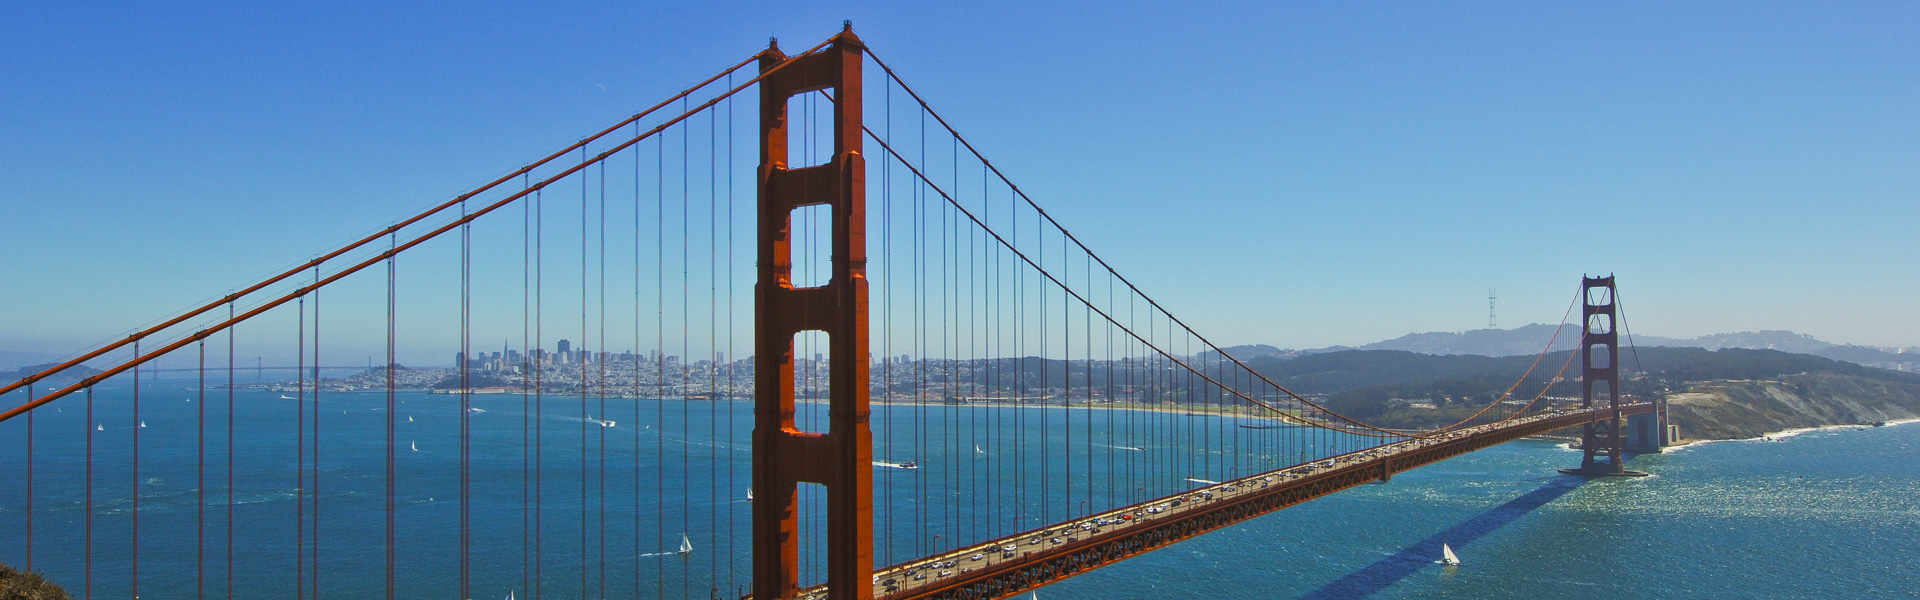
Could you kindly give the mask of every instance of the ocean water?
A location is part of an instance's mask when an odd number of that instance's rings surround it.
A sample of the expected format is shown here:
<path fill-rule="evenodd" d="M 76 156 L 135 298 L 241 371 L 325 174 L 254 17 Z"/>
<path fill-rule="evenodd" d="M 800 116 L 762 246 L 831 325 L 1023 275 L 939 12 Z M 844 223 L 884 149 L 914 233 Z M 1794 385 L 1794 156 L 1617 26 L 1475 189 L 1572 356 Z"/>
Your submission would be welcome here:
<path fill-rule="evenodd" d="M 1326 497 L 1042 589 L 1041 598 L 1525 598 L 1917 598 L 1920 589 L 1920 423 L 1876 428 L 1813 431 L 1774 442 L 1716 441 L 1633 458 L 1629 464 L 1652 477 L 1587 480 L 1554 474 L 1554 467 L 1576 465 L 1580 454 L 1549 442 L 1522 440 L 1396 475 L 1389 484 L 1366 486 Z M 1464 563 L 1454 568 L 1435 564 L 1441 542 L 1451 545 Z"/>
<path fill-rule="evenodd" d="M 1632 461 L 1654 477 L 1587 481 L 1553 473 L 1579 455 L 1545 442 L 1517 441 L 1295 507 L 1043 588 L 1045 598 L 1539 598 L 1912 597 L 1920 586 L 1920 426 L 1810 432 L 1778 442 L 1713 442 Z M 472 596 L 734 598 L 746 587 L 750 422 L 745 402 L 699 404 L 588 398 L 584 411 L 579 397 L 547 397 L 536 419 L 518 395 L 479 396 L 472 416 Z M 208 390 L 205 538 L 195 528 L 201 513 L 195 461 L 200 397 L 187 380 L 143 383 L 141 418 L 134 420 L 125 382 L 96 389 L 92 590 L 102 598 L 132 593 L 131 435 L 141 422 L 139 595 L 152 598 L 227 597 L 290 596 L 358 598 L 381 596 L 385 584 L 385 394 L 325 394 L 307 417 L 321 419 L 317 518 L 311 491 L 296 501 L 296 402 L 259 390 L 235 391 L 234 570 L 226 567 L 225 390 Z M 932 547 L 1059 520 L 1079 502 L 1125 502 L 1128 489 L 1192 475 L 1219 480 L 1247 467 L 1147 439 L 1127 439 L 1089 422 L 1075 435 L 1060 410 L 877 406 L 876 459 L 921 462 L 920 470 L 876 468 L 876 550 L 884 564 L 923 555 Z M 458 406 L 452 396 L 402 393 L 395 416 L 397 594 L 409 598 L 458 597 Z M 36 413 L 34 566 L 79 596 L 84 592 L 85 400 L 74 396 Z M 25 566 L 24 422 L 0 425 L 0 561 Z M 1142 448 L 1112 465 L 1091 461 L 1082 466 L 1012 464 L 1022 448 L 1074 440 Z M 823 494 L 802 486 L 803 547 L 817 547 Z M 974 443 L 924 443 L 912 434 L 915 422 L 966 431 Z M 1160 424 L 1235 434 L 1215 417 L 1159 414 Z M 1444 541 L 1462 556 L 1459 568 L 1431 564 Z M 1003 437 L 1016 413 L 1038 438 Z M 816 552 L 801 553 L 802 571 L 815 578 L 823 567 Z M 1036 493 L 1086 478 L 1076 497 Z M 821 415 L 816 405 L 802 407 L 802 424 Z M 536 464 L 543 476 L 523 485 L 522 474 Z M 540 498 L 539 511 L 522 509 L 528 496 Z M 695 551 L 676 553 L 683 534 Z"/>

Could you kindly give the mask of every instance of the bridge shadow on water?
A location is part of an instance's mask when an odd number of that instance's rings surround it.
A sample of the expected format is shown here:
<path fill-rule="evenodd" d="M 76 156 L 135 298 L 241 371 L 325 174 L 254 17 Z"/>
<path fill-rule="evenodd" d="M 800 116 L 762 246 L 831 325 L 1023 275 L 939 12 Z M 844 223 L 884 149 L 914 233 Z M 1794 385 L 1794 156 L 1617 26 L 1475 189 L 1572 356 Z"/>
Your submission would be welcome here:
<path fill-rule="evenodd" d="M 1561 475 L 1550 479 L 1541 487 L 1423 540 L 1302 596 L 1302 600 L 1338 600 L 1366 598 L 1428 566 L 1435 566 L 1434 559 L 1440 555 L 1443 542 L 1460 548 L 1579 487 L 1588 480 L 1579 476 Z"/>

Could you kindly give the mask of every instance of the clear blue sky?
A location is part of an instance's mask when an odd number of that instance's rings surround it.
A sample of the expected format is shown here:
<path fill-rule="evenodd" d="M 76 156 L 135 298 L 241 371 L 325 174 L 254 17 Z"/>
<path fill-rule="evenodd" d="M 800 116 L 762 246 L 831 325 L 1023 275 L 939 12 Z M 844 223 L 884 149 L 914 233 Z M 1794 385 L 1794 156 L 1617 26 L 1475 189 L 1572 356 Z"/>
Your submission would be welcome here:
<path fill-rule="evenodd" d="M 611 123 L 762 47 L 770 34 L 797 50 L 833 33 L 844 18 L 1032 194 L 1120 269 L 1219 342 L 1308 347 L 1369 342 L 1415 331 L 1484 328 L 1487 288 L 1499 288 L 1502 326 L 1557 321 L 1581 273 L 1619 273 L 1635 332 L 1673 336 L 1786 328 L 1836 342 L 1919 345 L 1920 216 L 1920 3 L 1257 3 L 1195 7 L 1180 3 L 567 4 L 251 3 L 0 3 L 0 303 L 0 349 L 72 352 L 187 307 L 460 192 Z"/>

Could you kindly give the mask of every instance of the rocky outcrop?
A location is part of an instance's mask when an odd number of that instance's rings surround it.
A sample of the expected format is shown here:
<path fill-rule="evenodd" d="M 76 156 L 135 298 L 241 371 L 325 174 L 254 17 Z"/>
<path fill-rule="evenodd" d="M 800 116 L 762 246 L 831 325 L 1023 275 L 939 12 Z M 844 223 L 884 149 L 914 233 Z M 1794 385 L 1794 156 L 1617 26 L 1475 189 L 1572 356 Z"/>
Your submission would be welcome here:
<path fill-rule="evenodd" d="M 1771 380 L 1717 380 L 1688 383 L 1688 391 L 1669 395 L 1670 421 L 1680 427 L 1681 440 L 1745 439 L 1789 429 L 1835 425 L 1863 424 L 1920 417 L 1920 385 L 1832 373 L 1785 375 Z"/>

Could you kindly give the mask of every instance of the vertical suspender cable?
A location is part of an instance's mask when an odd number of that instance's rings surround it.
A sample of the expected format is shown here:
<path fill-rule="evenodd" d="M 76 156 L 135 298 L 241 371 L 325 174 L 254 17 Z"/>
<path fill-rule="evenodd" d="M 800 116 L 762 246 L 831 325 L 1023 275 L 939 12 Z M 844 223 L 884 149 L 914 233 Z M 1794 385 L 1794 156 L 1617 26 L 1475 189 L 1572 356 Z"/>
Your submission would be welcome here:
<path fill-rule="evenodd" d="M 227 495 L 225 524 L 226 528 L 226 600 L 233 600 L 233 591 L 234 570 L 233 565 L 234 543 L 234 532 L 233 523 L 235 499 L 234 486 L 234 388 L 235 382 L 234 373 L 235 333 L 237 326 L 227 328 L 229 340 L 227 359 L 227 378 L 226 393 L 227 397 L 226 466 L 226 489 Z M 235 310 L 234 304 L 229 301 L 229 321 L 234 316 Z"/>
<path fill-rule="evenodd" d="M 137 363 L 133 371 L 132 406 L 133 421 L 132 436 L 132 510 L 130 579 L 131 597 L 138 599 L 139 577 L 139 511 L 140 489 L 139 450 L 140 430 L 143 423 L 140 418 L 140 381 Z M 137 340 L 133 346 L 134 357 L 138 358 L 140 351 Z"/>
<path fill-rule="evenodd" d="M 578 367 L 580 377 L 579 394 L 579 403 L 581 411 L 579 453 L 580 494 L 579 499 L 579 580 L 580 594 L 584 599 L 588 594 L 588 492 L 588 472 L 587 465 L 589 428 L 588 399 L 589 389 L 587 361 L 591 347 L 587 338 L 588 322 L 588 247 L 590 239 L 588 233 L 589 214 L 588 197 L 589 178 L 586 173 L 581 173 L 580 270 L 580 337 L 576 360 L 571 361 Z M 581 149 L 583 163 L 588 158 L 584 145 Z"/>
<path fill-rule="evenodd" d="M 543 410 L 545 369 L 549 359 L 544 350 L 543 322 L 543 236 L 544 232 L 543 217 L 543 188 L 536 189 L 533 210 L 534 233 L 533 238 L 533 321 L 534 341 L 529 353 L 533 355 L 533 375 L 532 410 L 529 418 L 533 425 L 533 474 L 532 543 L 532 580 L 528 595 L 536 599 L 542 597 L 544 588 L 542 575 L 543 559 L 543 425 L 541 419 Z"/>
<path fill-rule="evenodd" d="M 606 409 L 606 363 L 609 356 L 606 349 L 606 161 L 600 165 L 599 250 L 599 353 L 595 361 L 598 372 L 597 391 L 599 403 L 598 410 L 601 419 L 610 421 Z M 599 510 L 597 520 L 599 530 L 598 551 L 598 589 L 601 597 L 606 597 L 606 426 L 599 429 L 598 447 L 599 453 L 599 472 L 597 482 L 599 498 Z"/>
<path fill-rule="evenodd" d="M 641 260 L 640 151 L 636 148 L 633 155 L 634 160 L 633 177 L 634 244 L 633 251 L 633 359 L 634 365 L 632 418 L 633 458 L 632 466 L 634 490 L 632 498 L 633 510 L 633 522 L 631 539 L 633 559 L 633 595 L 639 597 L 641 584 L 640 573 L 641 504 L 640 433 L 640 413 L 642 376 L 640 279 Z M 636 123 L 636 132 L 640 126 Z"/>
<path fill-rule="evenodd" d="M 882 233 L 883 253 L 882 290 L 883 320 L 881 325 L 883 354 L 882 373 L 883 430 L 882 461 L 894 464 L 892 418 L 895 411 L 892 403 L 894 384 L 892 374 L 893 357 L 892 352 L 892 270 L 894 261 L 891 249 L 892 230 L 891 209 L 892 188 L 890 174 L 891 160 L 883 160 L 882 165 Z M 883 564 L 888 564 L 897 559 L 893 549 L 893 514 L 894 510 L 893 485 L 883 484 L 882 523 Z M 891 140 L 891 85 L 889 81 L 884 89 L 885 107 L 883 114 L 887 139 Z"/>
<path fill-rule="evenodd" d="M 881 181 L 882 245 L 882 304 L 881 343 L 883 360 L 881 368 L 882 437 L 881 454 L 883 462 L 893 463 L 892 449 L 893 431 L 892 424 L 893 408 L 891 404 L 894 389 L 891 368 L 894 362 L 892 352 L 892 314 L 891 292 L 893 257 L 891 251 L 892 236 L 890 160 L 883 160 Z M 893 550 L 893 485 L 882 483 L 881 530 L 882 564 L 889 564 L 896 559 Z M 883 114 L 887 139 L 891 140 L 891 86 L 889 82 L 884 88 L 885 107 Z"/>
<path fill-rule="evenodd" d="M 299 297 L 299 308 L 297 314 L 296 363 L 295 367 L 296 379 L 296 480 L 294 489 L 296 498 L 296 576 L 296 600 L 305 599 L 305 551 L 306 537 L 305 524 L 306 520 L 305 503 L 305 420 L 307 401 L 306 395 L 305 366 L 306 296 Z"/>
<path fill-rule="evenodd" d="M 925 388 L 929 358 L 926 349 L 926 252 L 924 182 L 915 180 L 912 230 L 914 287 L 913 317 L 914 353 L 918 360 L 914 363 L 913 384 L 915 392 L 915 457 L 924 460 L 929 458 L 926 453 L 927 426 Z M 919 554 L 930 554 L 938 549 L 929 542 L 929 520 L 925 514 L 928 506 L 926 476 L 916 474 L 913 479 L 918 498 L 916 505 L 916 520 L 920 525 L 920 535 L 916 537 L 923 545 Z M 921 117 L 919 144 L 922 164 L 925 162 L 925 131 L 923 110 Z"/>
<path fill-rule="evenodd" d="M 1073 339 L 1071 332 L 1071 295 L 1067 293 L 1067 282 L 1070 275 L 1070 258 L 1066 250 L 1066 243 L 1062 239 L 1061 266 L 1061 289 L 1062 309 L 1060 313 L 1062 350 L 1061 362 L 1063 391 L 1061 408 L 1063 427 L 1062 459 L 1065 477 L 1061 480 L 1065 495 L 1064 506 L 1068 519 L 1079 517 L 1074 500 L 1073 445 L 1073 412 L 1070 407 L 1073 392 L 1071 346 Z"/>
<path fill-rule="evenodd" d="M 727 159 L 726 180 L 728 185 L 727 206 L 727 279 L 728 283 L 727 322 L 727 374 L 728 388 L 727 399 L 731 403 L 735 397 L 735 359 L 733 342 L 735 338 L 734 315 L 734 241 L 735 237 L 734 156 L 734 128 L 733 97 L 728 97 L 727 102 L 727 114 L 729 123 L 727 139 L 728 155 Z M 735 510 L 728 508 L 727 556 L 734 556 L 735 523 L 734 518 Z M 727 410 L 727 448 L 734 448 L 735 413 L 730 404 Z M 738 595 L 739 588 L 735 578 L 734 561 L 729 559 L 727 573 L 728 588 Z M 727 480 L 729 487 L 736 481 L 733 458 L 729 456 L 727 460 Z M 732 76 L 728 75 L 729 87 L 732 88 Z"/>
<path fill-rule="evenodd" d="M 537 366 L 533 417 L 535 437 L 534 472 L 534 548 L 535 552 L 534 575 L 535 597 L 544 597 L 544 491 L 543 428 L 545 370 L 547 365 L 558 365 L 560 359 L 554 355 L 548 355 L 544 349 L 544 214 L 543 193 L 536 193 L 535 218 L 535 274 L 535 346 L 545 359 Z M 561 373 L 556 366 L 556 377 Z"/>
<path fill-rule="evenodd" d="M 320 306 L 319 267 L 315 266 L 315 284 L 313 295 L 312 378 L 313 392 L 311 432 L 312 451 L 311 456 L 312 465 L 309 492 L 311 496 L 311 512 L 310 587 L 315 598 L 319 598 L 319 563 L 318 550 L 320 543 L 320 508 L 318 483 L 320 474 L 320 379 L 321 372 L 320 337 Z"/>
<path fill-rule="evenodd" d="M 395 535 L 396 523 L 395 500 L 396 495 L 395 456 L 396 430 L 395 315 L 396 293 L 394 244 L 398 242 L 396 237 L 390 237 L 390 248 L 387 260 L 386 345 L 385 369 L 386 415 L 385 554 L 385 599 L 392 600 L 395 596 Z"/>
<path fill-rule="evenodd" d="M 1037 303 L 1040 309 L 1039 319 L 1041 370 L 1041 393 L 1043 406 L 1050 405 L 1051 387 L 1051 361 L 1047 358 L 1051 351 L 1047 293 L 1048 287 L 1046 282 L 1040 282 L 1036 289 Z M 1052 462 L 1050 438 L 1052 417 L 1043 410 L 1041 434 L 1042 477 L 1041 494 L 1041 512 L 1038 523 L 1043 525 L 1052 523 L 1051 512 L 1052 506 Z M 1038 264 L 1045 265 L 1045 229 L 1036 229 L 1036 242 Z"/>
<path fill-rule="evenodd" d="M 1015 530 L 1026 529 L 1022 520 L 1027 510 L 1027 487 L 1024 472 L 1028 464 L 1026 439 L 1027 431 L 1024 406 L 1026 385 L 1025 371 L 1026 357 L 1025 351 L 1028 332 L 1026 328 L 1025 271 L 1016 267 L 1012 274 L 1013 327 L 1014 335 L 1013 343 L 1015 392 L 1013 401 L 1015 405 L 1013 431 L 1015 437 L 1013 445 L 1015 451 L 1010 461 L 1015 467 L 1015 487 L 1014 494 L 1015 510 L 1013 525 Z M 1010 196 L 1008 216 L 1011 238 L 1017 241 L 1019 237 L 1019 213 Z"/>
<path fill-rule="evenodd" d="M 969 229 L 968 234 L 964 236 L 967 243 L 967 267 L 963 272 L 966 276 L 968 350 L 966 360 L 968 376 L 964 382 L 967 393 L 982 397 L 979 377 L 983 374 L 980 352 L 980 312 L 982 308 L 978 292 L 985 290 L 980 277 L 981 267 L 977 258 L 979 247 Z M 969 493 L 976 499 L 986 499 L 981 493 L 982 481 L 980 475 L 985 457 L 982 435 L 991 424 L 991 405 L 970 411 L 971 434 L 968 439 L 974 443 L 976 451 L 970 464 Z M 970 538 L 976 540 L 987 539 L 981 535 L 982 511 L 971 511 L 969 515 L 971 522 Z M 982 509 L 989 510 L 990 504 L 982 502 Z M 958 179 L 958 167 L 956 167 L 956 183 Z"/>
<path fill-rule="evenodd" d="M 714 469 L 719 458 L 719 449 L 715 443 L 719 440 L 718 422 L 720 406 L 718 378 L 722 361 L 717 352 L 718 344 L 717 284 L 718 268 L 716 261 L 718 257 L 718 164 L 717 111 L 709 110 L 709 190 L 708 277 L 709 351 L 716 356 L 709 366 L 708 404 L 709 436 L 708 469 Z M 709 514 L 707 531 L 713 531 L 718 526 L 718 515 L 725 483 L 713 476 L 709 481 Z M 710 596 L 717 597 L 719 553 L 709 551 L 709 568 Z M 717 543 L 708 546 L 718 549 Z"/>
<path fill-rule="evenodd" d="M 1114 461 L 1119 448 L 1114 448 L 1115 433 L 1114 424 L 1114 401 L 1117 397 L 1114 387 L 1114 327 L 1107 327 L 1106 332 L 1106 361 L 1103 375 L 1106 386 L 1106 447 L 1106 506 L 1115 506 L 1119 503 L 1114 495 L 1119 478 L 1119 471 L 1114 471 Z M 1106 310 L 1116 316 L 1119 311 L 1114 303 L 1114 277 L 1107 277 L 1106 282 Z M 1092 273 L 1092 268 L 1090 264 L 1087 273 Z"/>
<path fill-rule="evenodd" d="M 132 563 L 129 563 L 129 577 L 132 587 L 132 598 L 140 598 L 140 425 L 147 425 L 140 420 L 140 365 L 134 365 L 132 372 L 132 534 Z M 132 356 L 140 359 L 140 342 L 133 342 L 132 347 Z"/>
<path fill-rule="evenodd" d="M 681 208 L 682 228 L 682 324 L 681 395 L 682 420 L 680 430 L 685 435 L 691 432 L 689 405 L 687 394 L 690 372 L 691 357 L 689 340 L 690 302 L 690 244 L 688 240 L 690 233 L 689 210 L 690 202 L 689 165 L 690 125 L 681 125 L 682 141 L 682 204 Z M 688 530 L 688 521 L 690 513 L 691 476 L 689 455 L 683 453 L 681 459 L 682 474 L 681 515 L 683 536 Z M 690 587 L 691 570 L 683 559 L 682 564 L 682 596 L 686 597 Z M 688 101 L 683 98 L 683 114 Z"/>
<path fill-rule="evenodd" d="M 531 304 L 531 231 L 532 209 L 530 203 L 523 203 L 523 257 L 522 340 L 521 375 L 522 417 L 521 514 L 522 544 L 521 553 L 522 571 L 520 590 L 530 598 L 535 597 L 531 589 L 530 564 L 533 555 L 530 547 L 531 531 L 529 469 L 531 446 L 529 433 L 531 416 L 530 395 L 534 366 L 533 346 L 529 344 L 531 317 L 529 312 Z M 523 175 L 523 194 L 527 184 L 526 176 Z"/>
<path fill-rule="evenodd" d="M 946 440 L 945 457 L 942 480 L 943 527 L 950 543 L 959 544 L 959 524 L 961 516 L 954 501 L 956 490 L 956 475 L 958 464 L 958 427 L 957 408 L 950 401 L 953 397 L 953 371 L 956 357 L 952 348 L 955 304 L 952 299 L 953 275 L 950 232 L 953 226 L 949 219 L 951 211 L 948 206 L 942 204 L 939 223 L 940 245 L 939 283 L 940 345 L 938 350 L 946 373 L 941 388 L 946 431 L 938 432 Z"/>
<path fill-rule="evenodd" d="M 34 535 L 33 524 L 34 492 L 33 494 L 34 474 L 34 414 L 30 411 L 27 415 L 26 436 L 26 517 L 25 522 L 26 543 L 25 552 L 26 556 L 25 565 L 27 573 L 33 573 L 33 541 Z M 27 384 L 27 398 L 30 405 L 34 397 L 34 384 Z"/>
<path fill-rule="evenodd" d="M 205 595 L 204 585 L 205 569 L 204 565 L 205 537 L 205 361 L 206 355 L 204 338 L 198 344 L 198 355 L 197 382 L 195 388 L 197 397 L 196 448 L 196 535 L 195 570 L 196 598 L 203 600 Z"/>
<path fill-rule="evenodd" d="M 656 374 L 656 432 L 656 457 L 659 467 L 656 471 L 655 495 L 661 509 L 654 512 L 656 548 L 665 537 L 665 428 L 666 380 L 664 304 L 665 208 L 664 140 L 666 136 L 657 136 L 656 165 L 656 347 L 653 356 Z M 665 561 L 655 561 L 656 569 L 655 583 L 657 596 L 665 598 Z"/>
<path fill-rule="evenodd" d="M 463 222 L 461 229 L 461 344 L 460 385 L 461 403 L 460 407 L 459 544 L 459 598 L 470 598 L 470 481 L 471 477 L 470 456 L 470 418 L 472 399 L 472 384 L 470 366 L 473 360 L 471 353 L 471 225 Z M 464 200 L 461 204 L 461 215 L 463 220 L 468 211 Z"/>
<path fill-rule="evenodd" d="M 86 446 L 85 490 L 83 535 L 84 539 L 84 600 L 91 600 L 92 579 L 92 525 L 94 512 L 93 507 L 93 433 L 99 428 L 94 420 L 93 409 L 93 389 L 89 386 L 86 390 Z"/>

